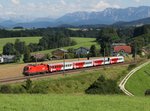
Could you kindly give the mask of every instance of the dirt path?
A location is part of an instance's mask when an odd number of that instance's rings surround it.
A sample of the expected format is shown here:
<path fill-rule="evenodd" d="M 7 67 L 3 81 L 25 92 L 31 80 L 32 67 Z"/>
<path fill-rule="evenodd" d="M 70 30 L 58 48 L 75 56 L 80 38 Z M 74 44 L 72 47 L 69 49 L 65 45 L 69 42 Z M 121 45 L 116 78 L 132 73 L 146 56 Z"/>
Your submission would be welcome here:
<path fill-rule="evenodd" d="M 143 67 L 150 63 L 150 61 L 147 61 L 147 62 L 137 67 L 128 73 L 125 77 L 120 83 L 119 86 L 122 91 L 127 95 L 130 96 L 135 96 L 125 88 L 125 85 L 129 79 L 135 72 L 139 70 Z"/>

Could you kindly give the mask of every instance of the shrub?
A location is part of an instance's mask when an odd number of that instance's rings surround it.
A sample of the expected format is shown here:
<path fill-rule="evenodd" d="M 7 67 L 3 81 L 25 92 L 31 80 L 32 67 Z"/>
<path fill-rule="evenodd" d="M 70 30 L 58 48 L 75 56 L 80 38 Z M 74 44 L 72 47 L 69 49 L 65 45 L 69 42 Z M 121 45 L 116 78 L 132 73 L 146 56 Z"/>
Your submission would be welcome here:
<path fill-rule="evenodd" d="M 147 89 L 145 92 L 145 96 L 150 96 L 150 89 Z"/>
<path fill-rule="evenodd" d="M 17 94 L 26 93 L 26 91 L 22 86 L 19 86 L 15 87 L 12 89 L 13 93 Z"/>
<path fill-rule="evenodd" d="M 147 59 L 150 59 L 150 53 L 147 57 Z"/>
<path fill-rule="evenodd" d="M 11 86 L 9 85 L 2 85 L 0 89 L 0 92 L 3 93 L 12 93 L 13 91 Z"/>
<path fill-rule="evenodd" d="M 47 94 L 48 92 L 48 87 L 39 85 L 34 86 L 31 90 L 30 93 L 35 94 L 35 93 L 38 94 Z"/>
<path fill-rule="evenodd" d="M 27 78 L 26 83 L 27 84 L 21 86 L 26 90 L 27 94 L 28 92 L 29 94 L 32 89 L 32 82 L 29 78 L 28 80 Z"/>
<path fill-rule="evenodd" d="M 128 70 L 131 70 L 136 67 L 136 66 L 135 62 L 134 64 L 130 64 L 128 67 Z"/>
<path fill-rule="evenodd" d="M 105 76 L 101 76 L 97 79 L 98 80 L 94 82 L 89 88 L 85 90 L 85 93 L 90 94 L 116 94 L 121 92 L 117 84 L 117 81 L 109 79 L 107 80 L 103 77 Z"/>

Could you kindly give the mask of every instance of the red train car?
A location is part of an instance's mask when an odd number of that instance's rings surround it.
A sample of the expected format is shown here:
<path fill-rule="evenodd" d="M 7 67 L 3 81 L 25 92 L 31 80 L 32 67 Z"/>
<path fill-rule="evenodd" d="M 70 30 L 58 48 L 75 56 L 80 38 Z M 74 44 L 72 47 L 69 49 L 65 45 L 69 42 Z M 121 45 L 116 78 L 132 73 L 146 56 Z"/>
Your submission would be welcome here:
<path fill-rule="evenodd" d="M 48 64 L 49 69 L 49 73 L 50 72 L 60 71 L 63 70 L 63 63 L 59 63 L 55 64 Z"/>
<path fill-rule="evenodd" d="M 30 64 L 26 66 L 25 65 L 23 72 L 24 75 L 28 75 L 32 74 L 33 75 L 34 74 L 45 73 L 49 71 L 48 68 L 47 64 L 36 64 L 34 65 Z"/>
<path fill-rule="evenodd" d="M 111 57 L 110 60 L 110 64 L 113 64 L 118 63 L 119 57 Z"/>
<path fill-rule="evenodd" d="M 79 68 L 83 68 L 85 63 L 86 62 L 80 61 L 75 62 L 73 64 L 73 68 L 75 69 Z"/>

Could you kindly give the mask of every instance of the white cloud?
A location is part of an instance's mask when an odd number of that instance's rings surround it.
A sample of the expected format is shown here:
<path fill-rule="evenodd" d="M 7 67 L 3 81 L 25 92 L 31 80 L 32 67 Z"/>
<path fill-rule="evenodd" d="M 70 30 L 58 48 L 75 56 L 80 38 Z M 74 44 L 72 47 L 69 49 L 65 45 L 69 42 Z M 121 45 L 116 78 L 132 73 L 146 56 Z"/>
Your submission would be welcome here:
<path fill-rule="evenodd" d="M 66 5 L 66 2 L 64 0 L 60 0 L 60 2 L 62 5 Z"/>
<path fill-rule="evenodd" d="M 93 10 L 96 10 L 94 11 L 99 10 L 103 10 L 107 8 L 111 8 L 109 7 L 114 8 L 120 8 L 120 6 L 115 4 L 111 4 L 104 1 L 99 1 L 93 8 Z"/>
<path fill-rule="evenodd" d="M 4 5 L 0 4 L 0 8 L 3 8 L 3 6 Z"/>
<path fill-rule="evenodd" d="M 11 0 L 12 3 L 16 5 L 19 5 L 20 4 L 20 0 Z"/>
<path fill-rule="evenodd" d="M 133 0 L 136 2 L 141 2 L 141 0 Z"/>

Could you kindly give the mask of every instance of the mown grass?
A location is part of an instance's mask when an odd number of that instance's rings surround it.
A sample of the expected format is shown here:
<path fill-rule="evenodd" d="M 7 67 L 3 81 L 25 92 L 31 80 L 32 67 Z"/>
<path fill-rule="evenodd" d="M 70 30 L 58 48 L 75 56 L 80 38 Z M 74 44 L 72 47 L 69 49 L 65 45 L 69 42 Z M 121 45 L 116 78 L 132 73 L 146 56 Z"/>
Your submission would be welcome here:
<path fill-rule="evenodd" d="M 102 96 L 97 95 L 91 96 L 93 95 L 66 95 L 51 94 L 47 95 L 0 95 L 0 104 L 1 102 L 0 109 L 2 111 L 149 111 L 150 107 L 150 102 L 149 100 L 150 98 L 142 97 L 132 97 L 112 95 L 100 95 Z"/>
<path fill-rule="evenodd" d="M 73 46 L 61 47 L 61 48 L 65 49 L 72 48 L 76 49 L 80 47 L 84 47 L 89 48 L 92 46 L 90 45 L 95 45 L 97 48 L 98 50 L 100 46 L 98 45 L 95 38 L 86 38 L 76 37 L 72 37 L 70 38 L 74 40 L 78 43 L 77 44 Z M 35 53 L 50 53 L 54 50 L 57 50 L 55 49 L 51 49 L 49 50 L 39 51 Z"/>
<path fill-rule="evenodd" d="M 0 53 L 2 53 L 3 47 L 6 43 L 11 42 L 9 43 L 14 43 L 16 39 L 20 39 L 21 41 L 25 41 L 26 44 L 33 43 L 38 43 L 40 38 L 42 37 L 16 37 L 14 38 L 0 38 Z"/>
<path fill-rule="evenodd" d="M 150 89 L 150 64 L 148 64 L 148 65 L 144 67 L 138 71 L 132 76 L 131 77 L 127 82 L 126 86 L 125 86 L 127 89 L 128 90 L 132 93 L 137 96 L 144 96 L 145 91 L 148 89 Z"/>

